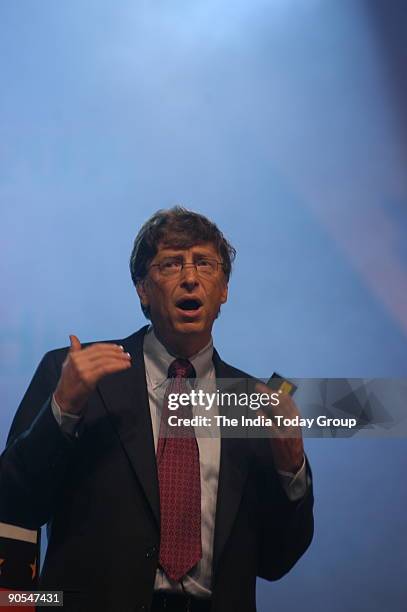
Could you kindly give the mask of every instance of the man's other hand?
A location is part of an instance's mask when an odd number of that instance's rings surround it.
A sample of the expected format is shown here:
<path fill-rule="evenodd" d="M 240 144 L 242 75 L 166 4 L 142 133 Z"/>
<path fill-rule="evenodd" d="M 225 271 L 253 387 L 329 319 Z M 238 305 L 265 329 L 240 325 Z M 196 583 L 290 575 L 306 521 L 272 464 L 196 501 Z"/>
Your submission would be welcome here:
<path fill-rule="evenodd" d="M 288 472 L 293 474 L 297 473 L 303 464 L 304 454 L 303 442 L 301 428 L 296 425 L 282 425 L 278 426 L 276 420 L 273 418 L 273 427 L 269 427 L 270 435 L 270 441 L 274 462 L 277 470 Z M 268 418 L 278 415 L 281 415 L 291 420 L 301 416 L 294 401 L 289 394 L 281 393 L 279 396 L 279 402 L 278 406 L 273 406 L 271 402 L 269 407 L 258 411 Z M 276 393 L 267 386 L 259 382 L 256 385 L 256 391 L 260 393 L 267 393 L 270 395 Z"/>
<path fill-rule="evenodd" d="M 124 352 L 123 347 L 110 343 L 96 343 L 83 349 L 80 342 L 76 335 L 70 335 L 71 346 L 62 367 L 61 375 L 54 396 L 62 412 L 68 412 L 72 414 L 79 414 L 86 402 L 90 394 L 94 389 L 99 381 L 105 376 L 131 367 L 131 358 L 129 354 Z"/>

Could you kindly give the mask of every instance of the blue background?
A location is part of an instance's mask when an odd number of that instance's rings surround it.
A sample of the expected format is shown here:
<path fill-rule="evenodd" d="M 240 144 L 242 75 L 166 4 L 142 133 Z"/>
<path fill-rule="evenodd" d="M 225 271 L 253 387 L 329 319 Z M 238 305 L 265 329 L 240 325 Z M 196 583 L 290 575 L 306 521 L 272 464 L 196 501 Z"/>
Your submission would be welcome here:
<path fill-rule="evenodd" d="M 132 241 L 140 226 L 156 209 L 181 204 L 212 217 L 239 252 L 230 286 L 230 298 L 215 326 L 215 343 L 224 360 L 264 378 L 276 370 L 292 377 L 403 377 L 407 376 L 406 107 L 406 9 L 402 2 L 334 0 L 149 0 L 2 1 L 0 5 L 0 226 L 0 394 L 0 444 L 3 448 L 11 419 L 42 353 L 68 343 L 69 332 L 85 341 L 124 336 L 145 324 L 127 267 Z M 406 440 L 309 440 L 305 445 L 314 471 L 316 502 L 316 534 L 311 548 L 290 574 L 277 583 L 258 582 L 258 611 L 307 610 L 402 612 L 406 605 Z"/>

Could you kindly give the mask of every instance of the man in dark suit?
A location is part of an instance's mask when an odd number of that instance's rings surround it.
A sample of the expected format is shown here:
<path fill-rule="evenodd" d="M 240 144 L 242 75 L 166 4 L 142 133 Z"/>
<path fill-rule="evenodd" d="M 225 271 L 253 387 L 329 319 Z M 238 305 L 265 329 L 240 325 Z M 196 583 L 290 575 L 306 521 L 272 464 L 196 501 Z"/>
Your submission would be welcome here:
<path fill-rule="evenodd" d="M 215 225 L 205 217 L 178 207 L 157 213 L 139 230 L 129 264 L 143 311 L 152 324 L 125 339 L 82 346 L 77 336 L 71 336 L 71 347 L 48 352 L 41 362 L 15 416 L 0 466 L 0 521 L 35 530 L 47 522 L 49 543 L 40 582 L 42 590 L 64 590 L 65 610 L 115 612 L 177 610 L 224 612 L 254 612 L 256 576 L 275 581 L 289 571 L 310 544 L 313 532 L 311 473 L 304 454 L 300 431 L 295 429 L 260 438 L 246 436 L 232 437 L 216 419 L 205 433 L 186 425 L 179 436 L 168 434 L 169 391 L 185 391 L 197 382 L 213 393 L 227 383 L 229 391 L 271 393 L 270 389 L 220 359 L 212 344 L 212 327 L 226 298 L 234 250 Z M 282 394 L 278 413 L 293 416 L 299 413 L 290 397 Z M 219 414 L 234 416 L 248 410 L 235 405 L 217 408 Z"/>

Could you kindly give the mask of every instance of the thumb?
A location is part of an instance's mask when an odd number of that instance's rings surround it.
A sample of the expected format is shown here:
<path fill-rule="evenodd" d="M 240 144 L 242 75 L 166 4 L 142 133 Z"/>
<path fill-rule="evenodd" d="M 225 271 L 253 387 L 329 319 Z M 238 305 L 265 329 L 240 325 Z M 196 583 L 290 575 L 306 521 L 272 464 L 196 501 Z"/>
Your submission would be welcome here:
<path fill-rule="evenodd" d="M 68 352 L 76 352 L 81 350 L 81 344 L 77 336 L 73 335 L 71 335 L 69 336 L 71 345 L 70 347 L 70 351 Z"/>

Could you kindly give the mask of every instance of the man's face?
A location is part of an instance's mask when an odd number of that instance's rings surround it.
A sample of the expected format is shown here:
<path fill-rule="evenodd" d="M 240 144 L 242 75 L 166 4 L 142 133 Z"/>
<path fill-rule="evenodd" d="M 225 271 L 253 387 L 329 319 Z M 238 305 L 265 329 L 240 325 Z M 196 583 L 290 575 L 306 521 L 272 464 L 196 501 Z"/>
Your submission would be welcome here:
<path fill-rule="evenodd" d="M 137 291 L 144 306 L 149 307 L 151 321 L 155 329 L 161 336 L 169 339 L 179 337 L 186 333 L 201 337 L 205 341 L 209 340 L 213 323 L 219 311 L 221 305 L 227 301 L 227 283 L 222 267 L 218 265 L 212 275 L 205 273 L 205 260 L 222 261 L 214 245 L 210 243 L 199 244 L 187 249 L 171 248 L 160 243 L 156 255 L 149 265 L 147 275 L 137 286 Z M 166 268 L 177 267 L 180 261 L 185 264 L 197 264 L 202 273 L 198 273 L 194 265 L 187 265 L 180 271 L 174 275 L 166 276 Z M 162 270 L 155 264 L 160 264 L 165 267 Z"/>

